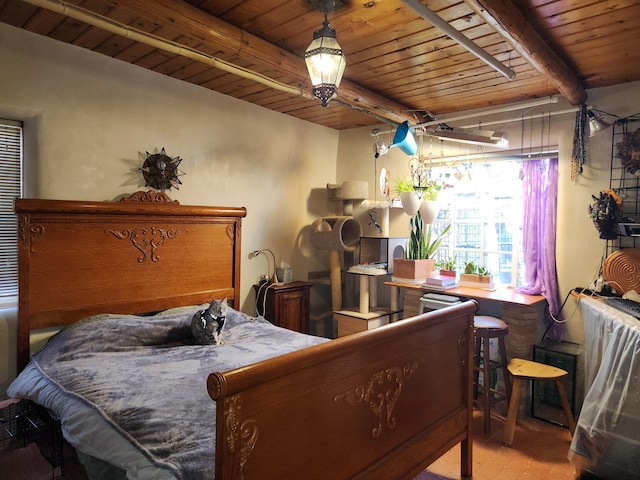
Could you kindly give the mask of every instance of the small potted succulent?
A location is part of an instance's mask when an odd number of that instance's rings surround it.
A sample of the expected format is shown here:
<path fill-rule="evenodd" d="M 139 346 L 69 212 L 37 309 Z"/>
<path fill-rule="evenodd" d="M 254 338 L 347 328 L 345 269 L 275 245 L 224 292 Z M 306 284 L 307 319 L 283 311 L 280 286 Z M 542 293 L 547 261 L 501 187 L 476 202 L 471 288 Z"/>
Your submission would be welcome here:
<path fill-rule="evenodd" d="M 476 265 L 474 261 L 465 262 L 464 272 L 460 276 L 460 281 L 465 283 L 468 286 L 477 286 L 483 288 L 490 287 L 493 285 L 492 276 L 489 270 L 484 267 Z"/>
<path fill-rule="evenodd" d="M 457 267 L 457 259 L 455 255 L 451 258 L 447 258 L 436 262 L 436 265 L 439 269 L 439 273 L 443 276 L 447 276 L 456 277 L 457 273 L 456 269 Z"/>

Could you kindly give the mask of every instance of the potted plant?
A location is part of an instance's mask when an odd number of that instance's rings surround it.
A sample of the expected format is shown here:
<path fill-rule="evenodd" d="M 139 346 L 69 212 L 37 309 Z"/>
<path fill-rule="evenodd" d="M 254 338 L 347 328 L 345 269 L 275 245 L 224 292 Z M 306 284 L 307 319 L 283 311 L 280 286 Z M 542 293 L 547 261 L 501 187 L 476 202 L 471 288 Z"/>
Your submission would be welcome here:
<path fill-rule="evenodd" d="M 421 215 L 424 223 L 431 224 L 438 216 L 440 209 L 440 205 L 437 199 L 442 186 L 434 181 L 423 182 L 423 185 L 419 185 L 418 188 L 421 192 L 421 201 L 419 209 Z"/>
<path fill-rule="evenodd" d="M 493 286 L 492 277 L 489 270 L 486 267 L 478 266 L 473 261 L 465 262 L 464 273 L 460 275 L 460 281 L 465 283 L 467 286 L 483 288 L 491 287 Z"/>
<path fill-rule="evenodd" d="M 436 232 L 432 224 L 428 224 L 425 232 L 424 224 L 419 210 L 410 220 L 411 230 L 409 239 L 404 259 L 394 259 L 394 276 L 404 278 L 417 280 L 426 278 L 434 268 L 435 264 L 434 256 L 441 244 L 443 240 L 449 233 L 451 228 L 450 224 L 445 227 L 440 234 Z"/>
<path fill-rule="evenodd" d="M 405 177 L 400 177 L 395 179 L 394 180 L 394 186 L 393 191 L 396 196 L 399 197 L 404 210 L 411 218 L 418 212 L 421 202 L 414 187 L 412 180 Z"/>
<path fill-rule="evenodd" d="M 396 197 L 400 198 L 401 203 L 405 212 L 412 218 L 420 210 L 423 224 L 429 224 L 434 222 L 440 210 L 440 204 L 437 202 L 438 194 L 444 185 L 434 180 L 431 180 L 415 175 L 408 177 L 405 176 L 394 179 L 394 186 L 393 191 Z"/>
<path fill-rule="evenodd" d="M 470 262 L 465 262 L 464 267 L 464 272 L 460 275 L 460 280 L 464 282 L 472 282 L 479 283 L 480 281 L 478 273 L 478 268 L 474 261 L 468 261 Z"/>
<path fill-rule="evenodd" d="M 478 267 L 478 272 L 480 283 L 487 284 L 488 284 L 492 283 L 492 279 L 490 271 L 484 267 Z"/>
<path fill-rule="evenodd" d="M 456 277 L 457 273 L 456 269 L 457 267 L 457 259 L 455 255 L 451 258 L 447 258 L 439 261 L 435 264 L 439 269 L 439 273 L 443 276 L 447 276 Z"/>

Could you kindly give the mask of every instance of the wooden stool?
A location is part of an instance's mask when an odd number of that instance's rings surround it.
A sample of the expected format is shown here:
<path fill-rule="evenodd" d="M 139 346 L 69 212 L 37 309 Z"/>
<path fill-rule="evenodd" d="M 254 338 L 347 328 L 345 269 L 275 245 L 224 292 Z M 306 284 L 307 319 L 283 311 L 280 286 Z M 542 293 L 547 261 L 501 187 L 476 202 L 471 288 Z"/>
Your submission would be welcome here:
<path fill-rule="evenodd" d="M 496 317 L 488 316 L 475 316 L 474 321 L 475 343 L 474 368 L 474 403 L 478 404 L 479 378 L 479 373 L 483 372 L 483 388 L 484 430 L 486 435 L 491 433 L 490 411 L 493 405 L 503 400 L 509 401 L 511 394 L 511 386 L 510 377 L 507 367 L 507 357 L 504 337 L 508 334 L 508 327 L 505 322 Z M 490 376 L 492 372 L 502 368 L 506 395 L 491 388 Z M 490 357 L 490 342 L 492 338 L 497 338 L 500 358 L 499 362 L 491 362 Z"/>
<path fill-rule="evenodd" d="M 509 405 L 507 420 L 505 428 L 505 444 L 511 445 L 513 442 L 522 384 L 526 380 L 542 380 L 547 381 L 554 380 L 555 382 L 561 403 L 569 424 L 569 428 L 572 435 L 574 434 L 576 425 L 570 408 L 564 384 L 564 378 L 569 374 L 566 371 L 556 367 L 532 361 L 516 358 L 512 358 L 508 364 L 508 369 L 513 377 L 513 390 Z"/>

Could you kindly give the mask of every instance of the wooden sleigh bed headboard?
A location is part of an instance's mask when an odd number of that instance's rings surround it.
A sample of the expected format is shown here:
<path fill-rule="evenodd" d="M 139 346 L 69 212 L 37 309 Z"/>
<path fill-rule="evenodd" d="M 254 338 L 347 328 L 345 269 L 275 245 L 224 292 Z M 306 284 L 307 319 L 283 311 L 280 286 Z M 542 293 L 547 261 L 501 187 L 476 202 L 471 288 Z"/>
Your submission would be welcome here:
<path fill-rule="evenodd" d="M 163 194 L 150 191 L 136 193 L 117 202 L 95 202 L 29 199 L 17 199 L 15 205 L 19 229 L 19 322 L 17 348 L 17 366 L 19 371 L 27 364 L 29 357 L 29 335 L 31 330 L 68 324 L 90 315 L 100 313 L 139 313 L 157 311 L 172 307 L 205 303 L 214 298 L 226 298 L 235 306 L 239 306 L 241 235 L 241 219 L 246 216 L 246 209 L 232 207 L 182 206 Z"/>

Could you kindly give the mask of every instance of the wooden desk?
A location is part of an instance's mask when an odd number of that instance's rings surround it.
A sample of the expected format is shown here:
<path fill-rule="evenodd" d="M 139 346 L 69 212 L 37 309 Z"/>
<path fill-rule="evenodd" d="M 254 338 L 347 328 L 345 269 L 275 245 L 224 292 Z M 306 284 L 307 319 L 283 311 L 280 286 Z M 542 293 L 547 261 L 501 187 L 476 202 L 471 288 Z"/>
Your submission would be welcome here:
<path fill-rule="evenodd" d="M 480 305 L 479 313 L 497 316 L 508 324 L 510 332 L 505 339 L 508 358 L 517 357 L 527 359 L 532 359 L 532 350 L 537 341 L 537 328 L 544 328 L 544 316 L 547 305 L 545 298 L 540 295 L 529 295 L 518 293 L 509 288 L 497 288 L 492 291 L 466 287 L 458 287 L 437 293 L 478 300 Z M 420 297 L 430 290 L 421 286 L 394 282 L 384 282 L 391 287 L 391 310 L 400 310 L 400 291 L 404 291 L 404 318 L 419 314 Z M 483 309 L 489 309 L 483 313 Z"/>

